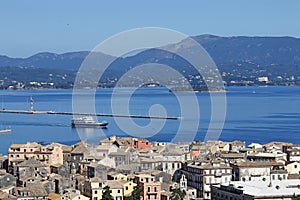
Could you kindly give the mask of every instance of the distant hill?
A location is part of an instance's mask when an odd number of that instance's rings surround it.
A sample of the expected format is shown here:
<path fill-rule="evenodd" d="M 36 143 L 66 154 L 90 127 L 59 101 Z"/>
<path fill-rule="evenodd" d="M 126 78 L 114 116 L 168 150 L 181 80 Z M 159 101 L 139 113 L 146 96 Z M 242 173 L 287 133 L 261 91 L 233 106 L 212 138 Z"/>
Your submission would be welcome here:
<path fill-rule="evenodd" d="M 236 37 L 220 37 L 209 35 L 199 35 L 201 36 L 192 37 L 201 44 L 208 52 L 212 57 L 217 64 L 229 63 L 248 62 L 256 63 L 262 65 L 300 65 L 300 39 L 296 38 L 288 37 L 246 37 L 242 36 Z"/>
<path fill-rule="evenodd" d="M 241 82 L 246 81 L 255 82 L 255 79 L 260 76 L 267 76 L 274 82 L 282 80 L 293 80 L 300 82 L 300 39 L 289 37 L 246 37 L 242 36 L 232 37 L 222 37 L 210 35 L 201 35 L 192 37 L 203 46 L 213 59 L 217 65 L 220 71 L 225 73 L 224 80 L 229 83 L 232 82 Z M 18 67 L 13 69 L 23 73 L 30 70 L 23 70 L 26 69 L 35 69 L 39 69 L 38 73 L 45 74 L 38 77 L 47 77 L 51 70 L 57 69 L 59 74 L 68 73 L 69 77 L 68 81 L 73 80 L 80 65 L 89 53 L 86 50 L 81 52 L 73 52 L 61 54 L 49 53 L 39 53 L 27 58 L 12 58 L 5 56 L 0 56 L 0 67 Z M 155 49 L 149 49 L 135 55 L 124 58 L 119 58 L 111 65 L 110 70 L 106 75 L 107 79 L 117 78 L 130 69 L 136 66 L 147 63 L 159 63 L 174 67 L 177 70 L 187 76 L 197 73 L 187 62 L 178 56 L 167 52 Z M 23 76 L 11 77 L 16 75 L 16 71 L 8 72 L 12 68 L 8 68 L 4 73 L 0 74 L 0 79 L 8 78 L 11 80 L 20 80 Z M 180 45 L 180 43 L 169 45 L 180 46 L 189 49 L 189 45 Z M 102 59 L 114 57 L 99 53 Z M 25 78 L 28 82 L 30 77 Z M 186 39 L 180 42 L 185 43 Z"/>
<path fill-rule="evenodd" d="M 51 68 L 51 69 L 55 68 L 67 70 L 78 70 L 78 69 L 83 61 L 90 52 L 86 51 L 81 51 L 79 52 L 72 52 L 61 54 L 51 53 L 47 52 L 39 53 L 27 58 L 12 58 L 5 56 L 0 56 L 0 66 L 15 66 L 19 67 L 36 68 Z M 104 56 L 111 57 L 111 56 L 99 53 L 101 55 L 99 56 Z"/>

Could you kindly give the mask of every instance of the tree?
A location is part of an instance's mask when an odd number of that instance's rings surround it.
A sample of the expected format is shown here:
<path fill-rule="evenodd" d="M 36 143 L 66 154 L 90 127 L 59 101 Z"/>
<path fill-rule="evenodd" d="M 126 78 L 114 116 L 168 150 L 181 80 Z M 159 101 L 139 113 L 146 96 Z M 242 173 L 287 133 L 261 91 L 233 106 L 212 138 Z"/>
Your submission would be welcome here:
<path fill-rule="evenodd" d="M 103 189 L 103 191 L 102 200 L 114 200 L 114 199 L 111 194 L 110 187 L 109 186 L 105 186 Z"/>
<path fill-rule="evenodd" d="M 125 199 L 128 200 L 139 200 L 141 195 L 141 193 L 143 190 L 140 184 L 138 184 L 134 189 L 130 196 L 127 198 Z"/>
<path fill-rule="evenodd" d="M 295 193 L 292 199 L 293 200 L 300 200 L 300 196 L 295 196 Z"/>
<path fill-rule="evenodd" d="M 170 200 L 183 200 L 185 198 L 186 194 L 187 193 L 183 190 L 182 192 L 180 189 L 176 188 L 177 189 L 171 189 L 171 193 L 172 191 L 170 198 Z"/>

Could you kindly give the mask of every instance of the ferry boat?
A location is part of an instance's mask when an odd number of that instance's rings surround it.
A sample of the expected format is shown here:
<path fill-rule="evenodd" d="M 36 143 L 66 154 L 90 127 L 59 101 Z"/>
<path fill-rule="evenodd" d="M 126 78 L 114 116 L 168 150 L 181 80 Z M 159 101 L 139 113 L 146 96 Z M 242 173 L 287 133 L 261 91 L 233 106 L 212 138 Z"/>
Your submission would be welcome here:
<path fill-rule="evenodd" d="M 0 132 L 0 134 L 10 133 L 11 131 L 11 129 L 1 129 Z"/>
<path fill-rule="evenodd" d="M 77 127 L 81 128 L 79 127 L 86 128 L 106 128 L 106 127 L 108 124 L 108 122 L 104 121 L 100 122 L 96 122 L 93 118 L 94 117 L 88 116 L 84 116 L 86 117 L 76 118 L 72 119 L 72 120 L 71 124 L 73 128 Z"/>

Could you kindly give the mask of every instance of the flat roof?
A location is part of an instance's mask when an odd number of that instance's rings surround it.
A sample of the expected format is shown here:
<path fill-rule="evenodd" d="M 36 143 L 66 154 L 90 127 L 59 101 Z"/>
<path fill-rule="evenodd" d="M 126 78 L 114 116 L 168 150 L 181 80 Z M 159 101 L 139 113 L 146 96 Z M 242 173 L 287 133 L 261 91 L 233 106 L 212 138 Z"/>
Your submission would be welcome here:
<path fill-rule="evenodd" d="M 235 181 L 226 183 L 221 185 L 222 186 L 216 186 L 218 187 L 233 188 L 243 192 L 245 194 L 250 195 L 254 197 L 277 197 L 287 196 L 300 195 L 300 181 L 299 179 L 297 180 L 290 180 L 272 181 L 270 185 L 270 180 L 262 181 Z"/>

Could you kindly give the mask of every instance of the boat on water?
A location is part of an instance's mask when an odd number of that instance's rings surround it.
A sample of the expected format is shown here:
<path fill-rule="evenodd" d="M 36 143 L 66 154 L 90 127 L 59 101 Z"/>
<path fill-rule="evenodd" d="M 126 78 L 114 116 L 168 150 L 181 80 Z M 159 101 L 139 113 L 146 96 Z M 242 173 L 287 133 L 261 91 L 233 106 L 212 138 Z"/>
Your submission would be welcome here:
<path fill-rule="evenodd" d="M 89 116 L 85 116 L 85 117 L 76 118 L 72 119 L 72 123 L 71 124 L 73 128 L 77 127 L 82 128 L 106 128 L 108 124 L 108 122 L 104 121 L 100 122 L 96 122 L 93 118 L 94 117 Z"/>
<path fill-rule="evenodd" d="M 1 131 L 0 129 L 0 134 L 9 133 L 11 132 L 11 129 L 2 129 Z"/>

